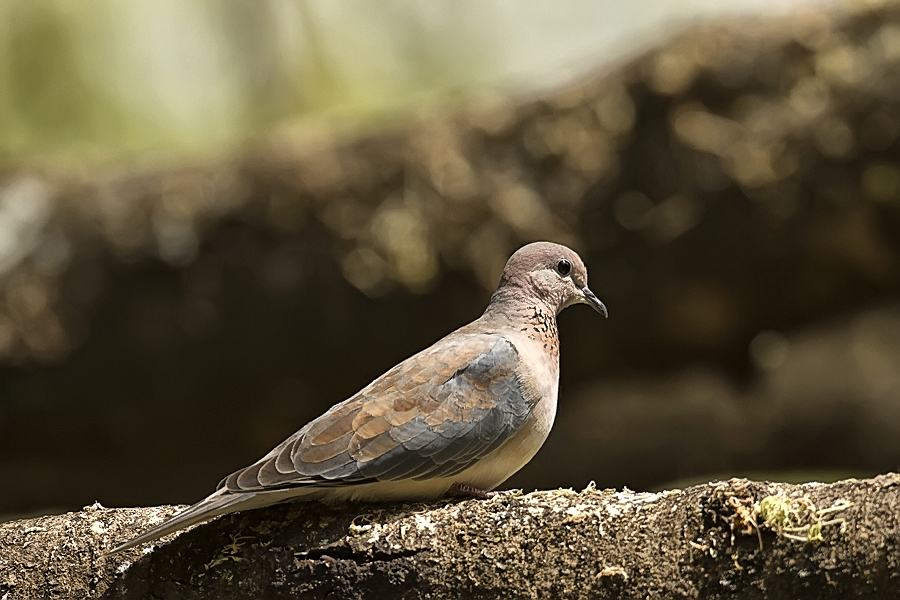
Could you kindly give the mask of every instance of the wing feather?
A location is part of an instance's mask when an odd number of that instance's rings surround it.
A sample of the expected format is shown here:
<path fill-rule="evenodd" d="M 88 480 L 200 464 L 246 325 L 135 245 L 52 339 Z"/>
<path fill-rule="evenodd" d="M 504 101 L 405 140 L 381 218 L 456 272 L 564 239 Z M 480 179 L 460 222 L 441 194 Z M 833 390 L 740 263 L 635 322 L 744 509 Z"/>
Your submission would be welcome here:
<path fill-rule="evenodd" d="M 447 338 L 395 367 L 351 398 L 335 407 L 294 434 L 257 463 L 227 477 L 219 486 L 235 492 L 260 491 L 295 486 L 335 485 L 372 481 L 445 477 L 461 472 L 499 447 L 517 432 L 527 418 L 534 404 L 517 374 L 518 354 L 514 345 L 502 336 L 480 334 Z"/>

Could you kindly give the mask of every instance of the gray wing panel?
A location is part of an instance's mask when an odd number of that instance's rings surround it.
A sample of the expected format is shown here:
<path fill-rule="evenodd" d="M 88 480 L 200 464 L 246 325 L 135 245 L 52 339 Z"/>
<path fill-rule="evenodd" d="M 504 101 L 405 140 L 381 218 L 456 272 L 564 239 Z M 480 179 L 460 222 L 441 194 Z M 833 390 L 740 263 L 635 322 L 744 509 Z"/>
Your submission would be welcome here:
<path fill-rule="evenodd" d="M 461 472 L 509 440 L 523 425 L 534 405 L 517 373 L 518 353 L 512 343 L 501 336 L 484 336 L 446 339 L 389 371 L 359 393 L 305 426 L 256 463 L 227 477 L 220 485 L 231 491 L 260 491 L 299 486 L 339 485 L 381 480 L 426 479 L 449 476 Z"/>
<path fill-rule="evenodd" d="M 445 382 L 432 389 L 432 400 L 438 404 L 436 408 L 390 430 L 390 436 L 401 444 L 389 452 L 359 465 L 360 475 L 378 480 L 425 479 L 457 473 L 471 466 L 510 439 L 523 425 L 533 406 L 526 396 L 523 386 L 516 373 L 518 354 L 514 346 L 506 339 L 501 338 L 487 351 L 477 356 Z"/>

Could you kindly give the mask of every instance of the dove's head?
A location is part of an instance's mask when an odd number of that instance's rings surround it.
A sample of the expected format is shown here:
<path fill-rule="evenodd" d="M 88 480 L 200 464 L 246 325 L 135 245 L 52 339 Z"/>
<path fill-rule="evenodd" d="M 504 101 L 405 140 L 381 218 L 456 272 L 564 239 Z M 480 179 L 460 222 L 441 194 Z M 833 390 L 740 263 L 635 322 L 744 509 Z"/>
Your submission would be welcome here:
<path fill-rule="evenodd" d="M 605 306 L 588 287 L 586 268 L 578 254 L 564 246 L 548 242 L 535 242 L 522 247 L 511 256 L 503 271 L 495 297 L 516 291 L 541 301 L 555 309 L 556 313 L 571 305 L 579 303 L 587 304 L 606 317 L 608 313 Z"/>

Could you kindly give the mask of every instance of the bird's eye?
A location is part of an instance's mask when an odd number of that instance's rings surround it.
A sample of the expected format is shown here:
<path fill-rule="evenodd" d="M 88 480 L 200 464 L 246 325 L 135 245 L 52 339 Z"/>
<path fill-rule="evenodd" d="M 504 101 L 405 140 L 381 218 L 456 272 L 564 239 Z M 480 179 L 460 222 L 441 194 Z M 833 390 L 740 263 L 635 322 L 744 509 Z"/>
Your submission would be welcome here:
<path fill-rule="evenodd" d="M 561 259 L 558 263 L 556 267 L 557 270 L 561 275 L 566 276 L 571 272 L 571 266 L 572 268 L 571 262 L 565 259 Z"/>

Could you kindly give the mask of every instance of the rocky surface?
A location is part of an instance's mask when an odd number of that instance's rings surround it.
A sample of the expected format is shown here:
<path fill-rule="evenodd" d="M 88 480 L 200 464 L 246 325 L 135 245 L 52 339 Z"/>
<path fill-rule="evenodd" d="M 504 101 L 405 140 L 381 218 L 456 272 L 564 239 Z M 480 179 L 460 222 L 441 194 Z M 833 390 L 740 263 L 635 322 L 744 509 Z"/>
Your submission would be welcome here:
<path fill-rule="evenodd" d="M 876 479 L 796 486 L 736 479 L 655 494 L 587 488 L 581 492 L 566 490 L 500 495 L 490 500 L 393 506 L 290 504 L 230 515 L 197 527 L 156 548 L 134 549 L 111 557 L 101 552 L 171 512 L 173 507 L 115 510 L 89 506 L 84 512 L 0 525 L 0 590 L 9 600 L 42 597 L 78 600 L 89 598 L 341 598 L 706 598 L 889 597 L 897 591 L 898 545 L 898 475 L 889 473 Z"/>

